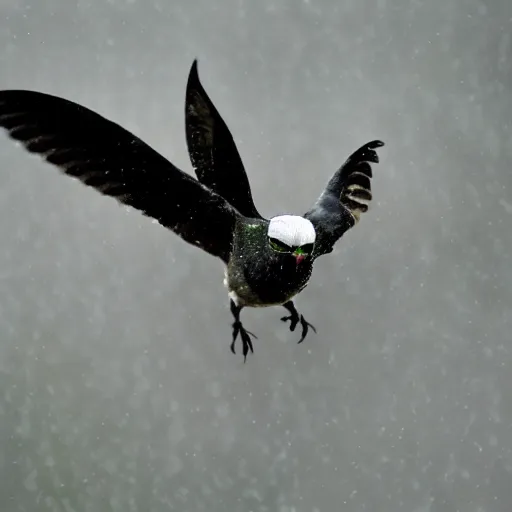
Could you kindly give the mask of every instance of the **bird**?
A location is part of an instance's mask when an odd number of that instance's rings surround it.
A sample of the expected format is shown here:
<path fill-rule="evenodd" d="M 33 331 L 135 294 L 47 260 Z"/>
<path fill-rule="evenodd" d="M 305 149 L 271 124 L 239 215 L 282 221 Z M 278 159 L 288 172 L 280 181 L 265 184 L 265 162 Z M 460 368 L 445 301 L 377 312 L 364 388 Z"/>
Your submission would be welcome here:
<path fill-rule="evenodd" d="M 230 130 L 201 84 L 196 58 L 189 71 L 185 96 L 185 127 L 187 148 L 196 177 L 181 170 L 137 136 L 113 121 L 82 105 L 65 98 L 34 90 L 12 89 L 0 90 L 0 127 L 29 153 L 36 154 L 65 174 L 153 219 L 188 243 L 221 260 L 224 265 L 224 284 L 227 288 L 233 323 L 230 349 L 234 354 L 236 340 L 240 337 L 244 363 L 250 350 L 252 354 L 254 334 L 246 329 L 241 320 L 241 313 L 244 308 L 283 306 L 288 313 L 280 320 L 290 323 L 289 328 L 292 333 L 300 322 L 302 331 L 299 344 L 305 339 L 310 329 L 317 331 L 296 309 L 293 298 L 307 286 L 316 258 L 332 252 L 336 242 L 357 223 L 371 200 L 372 163 L 380 162 L 376 150 L 385 144 L 379 140 L 368 142 L 351 154 L 332 176 L 312 207 L 302 215 L 284 214 L 265 219 L 255 207 L 248 177 Z"/>

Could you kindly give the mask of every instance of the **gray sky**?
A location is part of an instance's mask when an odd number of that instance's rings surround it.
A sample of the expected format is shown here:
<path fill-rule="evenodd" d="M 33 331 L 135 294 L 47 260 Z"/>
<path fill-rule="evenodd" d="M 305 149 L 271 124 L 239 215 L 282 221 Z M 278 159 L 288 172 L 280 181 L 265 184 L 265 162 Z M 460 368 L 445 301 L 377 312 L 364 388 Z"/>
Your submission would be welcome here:
<path fill-rule="evenodd" d="M 375 172 L 373 208 L 338 245 L 334 253 L 317 261 L 311 283 L 296 302 L 300 310 L 319 330 L 300 345 L 280 320 L 283 309 L 244 310 L 244 325 L 259 336 L 248 362 L 230 353 L 231 321 L 221 263 L 138 214 L 64 176 L 0 136 L 0 323 L 0 500 L 2 511 L 225 512 L 508 512 L 512 501 L 511 252 L 512 75 L 511 42 L 512 5 L 508 0 L 356 1 L 133 1 L 4 0 L 0 5 L 0 88 L 32 88 L 80 102 L 130 129 L 186 171 L 191 171 L 185 145 L 183 103 L 188 69 L 196 56 L 203 84 L 232 130 L 249 174 L 257 206 L 264 215 L 306 212 L 340 163 L 361 144 L 378 137 L 387 143 Z"/>

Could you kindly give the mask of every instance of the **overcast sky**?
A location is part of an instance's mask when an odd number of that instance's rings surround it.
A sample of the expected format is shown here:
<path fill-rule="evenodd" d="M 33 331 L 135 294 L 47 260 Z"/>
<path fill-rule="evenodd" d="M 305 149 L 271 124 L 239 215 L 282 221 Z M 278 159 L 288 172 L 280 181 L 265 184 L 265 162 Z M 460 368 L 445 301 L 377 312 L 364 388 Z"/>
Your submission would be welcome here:
<path fill-rule="evenodd" d="M 247 169 L 258 209 L 266 216 L 307 211 L 339 164 L 361 144 L 378 137 L 386 142 L 374 171 L 372 208 L 329 255 L 317 261 L 310 284 L 297 300 L 297 307 L 317 329 L 302 345 L 281 321 L 282 308 L 243 311 L 244 325 L 259 336 L 247 363 L 230 353 L 231 321 L 221 262 L 187 244 L 166 229 L 67 177 L 0 135 L 0 500 L 2 512 L 360 512 L 509 512 L 512 501 L 512 283 L 511 264 L 512 180 L 512 3 L 508 0 L 348 0 L 264 0 L 134 1 L 2 0 L 0 10 L 0 88 L 32 88 L 78 101 L 133 131 L 184 170 L 191 173 L 184 133 L 184 94 L 189 67 L 197 56 L 202 82 L 233 133 Z"/>

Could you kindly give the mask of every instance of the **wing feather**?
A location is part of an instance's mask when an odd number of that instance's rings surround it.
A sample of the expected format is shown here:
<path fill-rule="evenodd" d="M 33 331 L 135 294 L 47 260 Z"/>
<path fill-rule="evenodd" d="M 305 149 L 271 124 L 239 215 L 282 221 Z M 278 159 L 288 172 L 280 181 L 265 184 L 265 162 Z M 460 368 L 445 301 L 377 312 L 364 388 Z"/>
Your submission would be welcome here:
<path fill-rule="evenodd" d="M 245 169 L 233 138 L 231 132 L 206 92 L 200 81 L 197 68 L 197 59 L 192 64 L 187 84 L 185 109 L 186 137 L 190 158 L 198 180 L 223 197 L 245 217 L 262 218 L 254 205 L 250 185 Z"/>
<path fill-rule="evenodd" d="M 317 233 L 315 245 L 314 257 L 332 252 L 335 243 L 344 233 L 358 222 L 361 214 L 368 210 L 368 204 L 372 199 L 371 182 L 372 172 L 371 163 L 378 163 L 379 159 L 375 150 L 385 144 L 381 141 L 375 140 L 366 144 L 353 153 L 335 173 L 314 205 L 304 216 L 312 222 Z"/>
<path fill-rule="evenodd" d="M 120 202 L 140 210 L 144 215 L 152 217 L 190 243 L 228 262 L 235 223 L 240 214 L 220 196 L 179 169 L 137 137 L 118 125 L 81 105 L 58 97 L 35 91 L 13 90 L 2 90 L 0 94 L 0 126 L 6 129 L 11 138 L 21 142 L 27 151 L 41 155 L 46 161 L 58 167 L 64 173 L 79 180 L 103 194 L 114 197 Z"/>

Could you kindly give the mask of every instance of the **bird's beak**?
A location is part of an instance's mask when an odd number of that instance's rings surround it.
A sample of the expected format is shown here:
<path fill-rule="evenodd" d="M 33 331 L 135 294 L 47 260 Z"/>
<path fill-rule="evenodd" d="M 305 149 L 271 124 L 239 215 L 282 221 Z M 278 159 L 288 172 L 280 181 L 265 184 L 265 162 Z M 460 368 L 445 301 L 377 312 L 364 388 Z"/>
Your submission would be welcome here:
<path fill-rule="evenodd" d="M 295 251 L 294 255 L 296 259 L 296 265 L 298 266 L 305 258 L 306 257 L 305 254 L 296 252 Z"/>

